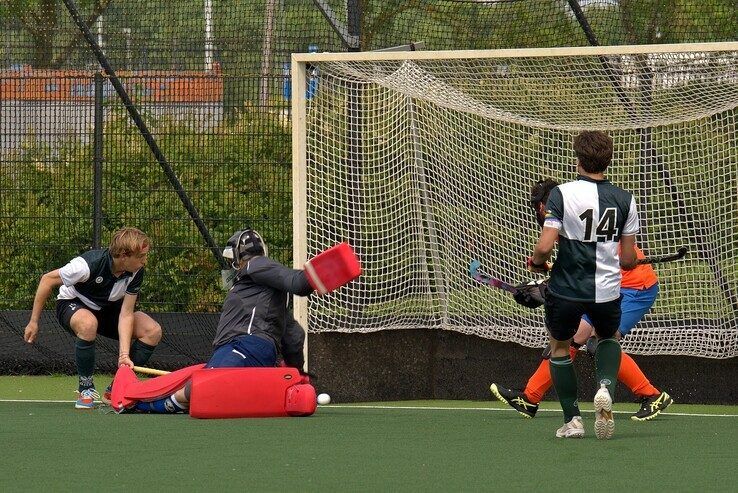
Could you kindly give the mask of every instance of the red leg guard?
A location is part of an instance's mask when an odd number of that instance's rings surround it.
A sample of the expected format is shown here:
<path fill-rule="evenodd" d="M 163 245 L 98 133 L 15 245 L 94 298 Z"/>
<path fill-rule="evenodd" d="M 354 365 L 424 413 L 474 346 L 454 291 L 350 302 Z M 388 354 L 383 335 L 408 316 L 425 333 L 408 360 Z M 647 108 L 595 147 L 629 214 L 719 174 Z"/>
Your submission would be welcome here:
<path fill-rule="evenodd" d="M 193 373 L 190 400 L 190 416 L 197 418 L 231 418 L 254 417 L 274 417 L 296 415 L 304 416 L 312 414 L 316 409 L 315 391 L 294 368 L 208 368 Z M 305 386 L 311 387 L 312 393 Z M 308 402 L 311 394 L 312 401 Z"/>
<path fill-rule="evenodd" d="M 129 399 L 142 400 L 146 401 L 153 400 L 170 395 L 184 386 L 186 382 L 190 379 L 194 372 L 203 368 L 206 364 L 197 364 L 177 370 L 168 374 L 148 379 L 131 384 L 125 391 L 125 397 Z"/>
<path fill-rule="evenodd" d="M 124 365 L 119 367 L 114 377 L 111 393 L 111 407 L 118 413 L 132 406 L 136 403 L 136 400 L 125 397 L 125 393 L 129 387 L 139 382 L 133 370 L 129 367 Z"/>
<path fill-rule="evenodd" d="M 350 246 L 346 243 L 341 243 L 330 248 L 319 254 L 307 262 L 304 269 L 310 284 L 319 294 L 325 294 L 332 291 L 358 277 L 361 273 L 361 267 L 358 259 Z"/>
<path fill-rule="evenodd" d="M 111 405 L 115 411 L 119 413 L 143 400 L 154 400 L 171 394 L 185 385 L 195 371 L 203 368 L 206 364 L 199 364 L 177 370 L 162 376 L 139 381 L 132 369 L 126 366 L 119 367 L 114 378 L 111 393 Z"/>

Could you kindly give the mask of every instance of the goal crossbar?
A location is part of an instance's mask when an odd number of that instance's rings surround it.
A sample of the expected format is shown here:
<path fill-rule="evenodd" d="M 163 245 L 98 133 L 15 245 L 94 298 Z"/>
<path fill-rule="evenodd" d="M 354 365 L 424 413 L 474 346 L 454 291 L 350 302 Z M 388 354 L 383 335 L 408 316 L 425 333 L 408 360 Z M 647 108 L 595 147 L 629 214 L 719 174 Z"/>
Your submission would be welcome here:
<path fill-rule="evenodd" d="M 738 51 L 738 42 L 711 42 L 709 43 L 689 43 L 645 45 L 590 46 L 572 47 L 532 48 L 510 49 L 478 50 L 393 51 L 342 52 L 292 53 L 291 58 L 293 65 L 297 64 L 338 61 L 358 61 L 423 60 L 444 59 L 448 60 L 461 59 L 492 58 L 523 58 L 577 56 L 622 55 L 675 53 L 706 53 L 720 51 Z"/>

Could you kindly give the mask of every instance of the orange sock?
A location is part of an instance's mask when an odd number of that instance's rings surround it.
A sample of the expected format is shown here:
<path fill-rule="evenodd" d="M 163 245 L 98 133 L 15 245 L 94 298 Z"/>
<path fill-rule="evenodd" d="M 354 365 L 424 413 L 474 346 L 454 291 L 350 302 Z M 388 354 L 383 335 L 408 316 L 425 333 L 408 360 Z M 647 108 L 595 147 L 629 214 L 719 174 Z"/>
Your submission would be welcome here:
<path fill-rule="evenodd" d="M 543 359 L 539 366 L 527 382 L 526 387 L 523 393 L 528 400 L 533 403 L 538 404 L 542 399 L 545 394 L 551 387 L 553 382 L 551 377 L 549 359 Z M 572 361 L 575 359 L 578 350 L 572 347 L 570 349 L 570 354 Z"/>
<path fill-rule="evenodd" d="M 550 368 L 549 359 L 543 359 L 539 366 L 527 382 L 524 394 L 527 400 L 536 404 L 540 402 L 543 396 L 552 385 L 552 381 L 550 373 Z"/>
<path fill-rule="evenodd" d="M 656 395 L 661 392 L 653 386 L 634 360 L 629 355 L 622 353 L 620 368 L 617 376 L 619 380 L 629 388 L 636 396 L 643 397 L 648 397 Z"/>

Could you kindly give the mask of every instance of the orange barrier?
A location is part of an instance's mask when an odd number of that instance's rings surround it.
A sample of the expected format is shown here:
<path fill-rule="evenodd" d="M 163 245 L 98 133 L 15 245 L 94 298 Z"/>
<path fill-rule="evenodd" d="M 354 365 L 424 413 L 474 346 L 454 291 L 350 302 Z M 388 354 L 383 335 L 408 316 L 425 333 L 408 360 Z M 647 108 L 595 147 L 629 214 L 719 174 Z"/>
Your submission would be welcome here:
<path fill-rule="evenodd" d="M 163 103 L 194 103 L 223 102 L 223 80 L 220 68 L 216 65 L 212 72 L 184 71 L 122 71 L 117 74 L 133 101 Z M 94 71 L 35 69 L 25 67 L 19 70 L 0 70 L 0 100 L 31 101 L 91 101 L 94 97 Z M 113 89 L 108 86 L 106 93 Z"/>

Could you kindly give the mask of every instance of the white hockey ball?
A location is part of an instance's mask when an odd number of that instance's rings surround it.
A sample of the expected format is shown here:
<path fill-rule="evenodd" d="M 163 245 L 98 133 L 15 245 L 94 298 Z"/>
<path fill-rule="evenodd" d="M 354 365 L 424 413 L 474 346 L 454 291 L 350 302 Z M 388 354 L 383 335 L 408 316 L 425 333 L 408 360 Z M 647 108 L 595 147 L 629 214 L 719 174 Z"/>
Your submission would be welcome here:
<path fill-rule="evenodd" d="M 320 405 L 326 405 L 330 403 L 331 399 L 328 393 L 322 393 L 317 396 L 317 403 Z"/>

